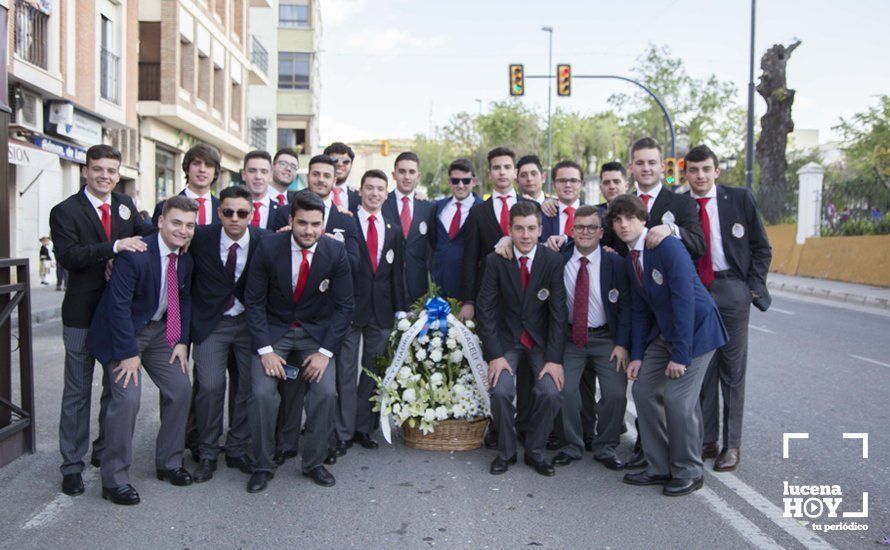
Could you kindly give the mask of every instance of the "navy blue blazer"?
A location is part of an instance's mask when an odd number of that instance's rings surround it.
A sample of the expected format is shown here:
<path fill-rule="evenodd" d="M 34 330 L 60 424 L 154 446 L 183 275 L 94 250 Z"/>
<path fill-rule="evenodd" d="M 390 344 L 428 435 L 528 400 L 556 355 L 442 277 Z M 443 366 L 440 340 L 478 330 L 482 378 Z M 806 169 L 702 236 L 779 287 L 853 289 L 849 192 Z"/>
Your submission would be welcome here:
<path fill-rule="evenodd" d="M 553 216 L 546 216 L 542 215 L 542 232 L 540 242 L 545 243 L 552 235 L 559 235 L 563 234 L 562 228 L 560 227 L 559 212 L 559 205 L 557 205 L 557 215 Z M 585 205 L 583 201 L 580 201 L 579 206 Z"/>
<path fill-rule="evenodd" d="M 429 272 L 429 265 L 433 248 L 436 242 L 436 208 L 434 204 L 428 201 L 420 200 L 415 197 L 413 215 L 407 239 L 405 243 L 404 258 L 405 263 L 404 276 L 406 283 L 406 298 L 408 304 L 412 304 L 428 292 Z M 397 204 L 397 198 L 395 192 L 391 192 L 383 203 L 382 211 L 385 216 L 401 227 L 400 215 L 401 209 L 401 204 Z"/>
<path fill-rule="evenodd" d="M 147 252 L 139 253 L 125 251 L 117 254 L 108 287 L 103 295 L 92 321 L 87 338 L 87 346 L 99 362 L 105 365 L 112 361 L 118 361 L 139 355 L 137 337 L 157 311 L 162 273 L 158 240 L 160 236 L 156 233 L 142 239 L 149 245 Z M 179 255 L 177 262 L 178 289 L 180 306 L 181 333 L 179 343 L 188 344 L 190 340 L 190 326 L 191 308 L 190 287 L 194 261 L 189 253 Z"/>
<path fill-rule="evenodd" d="M 464 244 L 467 226 L 466 219 L 454 239 L 449 238 L 448 228 L 443 224 L 440 218 L 441 213 L 453 197 L 448 197 L 436 201 L 434 214 L 436 231 L 436 237 L 430 269 L 433 281 L 439 288 L 442 295 L 451 298 L 460 299 L 462 267 L 464 252 Z M 474 201 L 473 205 L 483 202 L 477 195 L 473 193 Z"/>
<path fill-rule="evenodd" d="M 221 222 L 220 221 L 218 212 L 219 204 L 219 199 L 211 194 L 211 219 L 207 225 Z M 152 225 L 157 227 L 158 219 L 162 212 L 163 208 L 164 200 L 158 202 L 152 216 Z M 182 196 L 186 196 L 185 189 L 178 194 Z"/>
<path fill-rule="evenodd" d="M 678 238 L 663 239 L 658 247 L 643 252 L 643 284 L 641 285 L 634 269 L 630 253 L 625 260 L 627 273 L 633 289 L 631 349 L 630 360 L 641 360 L 648 345 L 659 334 L 672 345 L 671 360 L 683 365 L 689 365 L 693 358 L 723 346 L 728 340 L 727 334 L 715 302 L 700 280 L 688 252 Z"/>
<path fill-rule="evenodd" d="M 626 261 L 620 255 L 607 252 L 600 246 L 600 298 L 605 310 L 609 332 L 615 344 L 630 350 L 631 332 L 631 309 L 632 299 L 629 281 L 624 263 Z M 575 250 L 574 243 L 567 243 L 562 247 L 561 251 L 565 264 L 570 260 Z M 571 276 L 576 277 L 576 273 Z"/>
<path fill-rule="evenodd" d="M 360 263 L 353 275 L 355 298 L 355 313 L 353 324 L 358 327 L 371 326 L 388 329 L 393 326 L 394 314 L 398 311 L 406 311 L 408 305 L 406 300 L 403 265 L 404 259 L 404 242 L 401 227 L 384 214 L 383 219 L 385 224 L 383 247 L 376 273 L 372 270 L 370 257 L 358 215 L 354 216 L 354 223 L 359 236 Z"/>
<path fill-rule="evenodd" d="M 352 318 L 354 307 L 351 271 L 344 244 L 329 238 L 320 238 L 311 261 L 309 275 L 299 303 L 293 304 L 293 277 L 291 251 L 292 233 L 284 232 L 262 237 L 252 259 L 245 292 L 245 306 L 253 344 L 256 349 L 274 345 L 297 320 L 321 348 L 338 353 Z"/>
<path fill-rule="evenodd" d="M 230 278 L 220 254 L 220 244 L 223 230 L 221 224 L 213 224 L 197 228 L 189 250 L 194 262 L 194 274 L 191 291 L 192 302 L 191 333 L 192 342 L 199 343 L 205 340 L 213 331 L 227 309 L 229 297 L 233 294 L 238 301 L 244 303 L 244 292 L 252 259 L 260 240 L 268 232 L 248 225 L 250 240 L 247 252 L 247 262 L 238 280 L 234 282 Z"/>

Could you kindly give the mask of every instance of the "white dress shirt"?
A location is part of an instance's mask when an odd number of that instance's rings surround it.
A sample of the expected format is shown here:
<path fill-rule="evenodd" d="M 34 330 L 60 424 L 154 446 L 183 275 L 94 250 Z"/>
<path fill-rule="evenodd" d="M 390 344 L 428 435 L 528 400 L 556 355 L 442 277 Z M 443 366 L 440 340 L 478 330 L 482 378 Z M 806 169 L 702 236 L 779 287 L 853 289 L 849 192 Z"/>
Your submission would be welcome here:
<path fill-rule="evenodd" d="M 384 247 L 385 233 L 385 224 L 383 219 L 382 212 L 378 212 L 375 216 L 375 226 L 377 230 L 377 251 L 376 256 L 377 264 L 380 264 L 382 252 Z M 358 210 L 358 215 L 365 240 L 367 243 L 367 238 L 370 213 L 360 206 Z"/>
<path fill-rule="evenodd" d="M 171 253 L 179 254 L 179 249 L 170 249 L 159 235 L 158 240 L 161 267 L 159 291 L 159 304 L 157 310 L 150 320 L 155 321 L 161 321 L 167 310 L 167 272 L 169 261 L 168 255 Z M 177 272 L 178 270 L 178 262 L 179 258 L 177 258 Z"/>
<path fill-rule="evenodd" d="M 588 311 L 587 328 L 601 327 L 607 323 L 607 318 L 601 296 L 600 270 L 601 266 L 601 250 L 598 246 L 594 251 L 585 256 L 588 260 L 586 268 L 588 273 L 589 287 Z M 567 293 L 568 319 L 569 324 L 573 324 L 574 300 L 577 278 L 581 264 L 582 255 L 576 247 L 573 254 L 565 266 L 564 275 L 564 281 Z"/>
<path fill-rule="evenodd" d="M 446 231 L 449 229 L 457 208 L 456 204 L 460 201 L 461 207 L 460 227 L 462 227 L 468 216 L 469 211 L 474 204 L 475 200 L 474 196 L 472 194 L 464 199 L 459 201 L 454 197 L 447 203 L 439 215 L 439 219 Z"/>
<path fill-rule="evenodd" d="M 401 215 L 403 207 L 403 198 L 406 197 L 409 199 L 408 204 L 411 220 L 412 218 L 412 222 L 414 218 L 414 208 L 415 192 L 412 191 L 409 195 L 402 194 L 397 188 L 394 192 L 396 197 L 396 201 L 397 211 L 401 220 Z"/>
<path fill-rule="evenodd" d="M 333 202 L 333 191 L 327 198 L 323 199 L 324 208 L 323 223 L 322 229 L 325 233 L 328 222 L 332 208 L 336 208 Z"/>
<path fill-rule="evenodd" d="M 250 238 L 250 231 L 245 231 L 244 235 L 237 241 L 233 241 L 226 233 L 224 229 L 221 229 L 220 250 L 220 255 L 223 266 L 225 266 L 231 245 L 237 243 L 238 245 L 235 272 L 235 282 L 239 279 L 246 265 L 249 248 Z M 233 306 L 224 312 L 224 316 L 236 316 L 244 312 L 245 307 L 236 297 Z"/>
<path fill-rule="evenodd" d="M 523 256 L 528 258 L 526 265 L 530 275 L 532 270 L 532 266 L 537 248 L 537 244 L 529 253 L 525 254 L 521 253 L 518 248 L 514 246 L 513 249 L 514 257 L 521 271 L 522 266 L 520 260 Z"/>
<path fill-rule="evenodd" d="M 708 198 L 706 205 L 706 211 L 709 217 L 710 229 L 710 240 L 712 267 L 714 271 L 724 271 L 730 268 L 728 264 L 722 242 L 722 235 L 720 230 L 719 215 L 717 201 L 717 189 L 715 184 L 704 196 L 698 196 L 693 191 L 692 196 L 698 206 L 697 199 L 704 198 Z"/>
<path fill-rule="evenodd" d="M 568 220 L 568 215 L 564 210 L 569 207 L 573 207 L 576 213 L 580 205 L 580 200 L 576 199 L 571 205 L 566 205 L 561 202 L 558 203 L 559 213 L 559 226 L 561 230 L 561 234 L 566 234 L 566 224 Z"/>
<path fill-rule="evenodd" d="M 503 201 L 498 197 L 504 196 L 508 197 L 507 202 L 507 209 L 509 210 L 517 201 L 516 192 L 512 190 L 507 194 L 502 194 L 494 190 L 491 195 L 492 199 L 492 207 L 493 207 L 495 216 L 499 224 L 501 223 L 500 217 Z"/>
<path fill-rule="evenodd" d="M 102 213 L 100 206 L 106 203 L 109 207 L 109 215 L 111 215 L 111 195 L 109 194 L 104 201 L 101 200 L 88 191 L 87 187 L 84 187 L 84 193 L 87 198 L 93 207 L 101 223 Z M 118 242 L 116 239 L 113 243 L 113 253 L 117 254 L 117 248 Z"/>
<path fill-rule="evenodd" d="M 645 242 L 646 236 L 648 232 L 648 228 L 644 227 L 642 232 L 640 236 L 637 240 L 632 247 L 629 247 L 632 252 L 634 250 L 639 251 L 639 259 L 641 270 L 643 270 L 644 262 L 645 246 Z"/>
<path fill-rule="evenodd" d="M 207 224 L 212 224 L 212 196 L 209 191 L 203 195 L 199 195 L 195 193 L 187 186 L 184 190 L 185 196 L 196 201 L 198 205 L 199 209 L 203 207 L 206 223 Z M 196 200 L 199 198 L 205 199 L 203 206 Z M 197 216 L 196 220 L 200 218 Z"/>
<path fill-rule="evenodd" d="M 647 194 L 651 197 L 648 202 L 647 211 L 651 213 L 652 208 L 657 198 L 663 187 L 662 183 L 660 181 L 656 186 L 649 191 L 644 193 L 637 186 L 637 197 L 643 200 L 642 197 L 643 194 Z"/>

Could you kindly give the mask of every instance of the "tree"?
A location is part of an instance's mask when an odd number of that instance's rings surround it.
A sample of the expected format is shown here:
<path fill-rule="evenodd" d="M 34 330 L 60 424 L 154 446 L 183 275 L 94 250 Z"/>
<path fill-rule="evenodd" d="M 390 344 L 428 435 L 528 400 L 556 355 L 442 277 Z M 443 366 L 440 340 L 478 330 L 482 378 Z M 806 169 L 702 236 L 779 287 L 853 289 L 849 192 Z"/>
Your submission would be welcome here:
<path fill-rule="evenodd" d="M 849 120 L 842 119 L 839 125 L 834 128 L 843 136 L 845 143 L 844 149 L 848 167 L 853 170 L 863 175 L 868 174 L 878 177 L 884 185 L 890 188 L 890 96 L 884 95 L 879 97 L 877 106 L 869 107 L 867 111 L 853 115 Z"/>

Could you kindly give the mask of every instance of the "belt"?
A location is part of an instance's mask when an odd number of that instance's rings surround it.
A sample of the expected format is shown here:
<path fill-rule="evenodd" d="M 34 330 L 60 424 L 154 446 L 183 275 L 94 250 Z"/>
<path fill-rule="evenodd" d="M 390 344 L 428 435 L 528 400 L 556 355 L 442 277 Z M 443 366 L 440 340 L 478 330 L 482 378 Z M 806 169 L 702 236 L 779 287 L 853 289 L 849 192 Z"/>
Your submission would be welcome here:
<path fill-rule="evenodd" d="M 731 270 L 725 270 L 721 271 L 715 271 L 714 274 L 715 279 L 730 279 L 730 278 L 734 279 L 738 278 L 735 273 Z"/>
<path fill-rule="evenodd" d="M 608 324 L 606 324 L 596 327 L 588 327 L 587 330 L 588 333 L 593 333 L 597 332 L 606 331 L 608 330 Z M 571 332 L 573 325 L 569 324 L 569 334 L 571 334 Z"/>

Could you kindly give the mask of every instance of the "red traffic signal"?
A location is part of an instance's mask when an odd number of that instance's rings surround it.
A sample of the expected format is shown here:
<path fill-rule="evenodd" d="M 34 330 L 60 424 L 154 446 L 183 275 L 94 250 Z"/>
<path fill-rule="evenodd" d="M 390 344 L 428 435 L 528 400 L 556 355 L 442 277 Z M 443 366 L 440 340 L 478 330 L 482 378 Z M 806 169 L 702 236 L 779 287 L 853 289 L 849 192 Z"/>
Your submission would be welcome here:
<path fill-rule="evenodd" d="M 561 64 L 557 66 L 557 92 L 559 96 L 571 96 L 571 66 L 567 64 Z"/>

